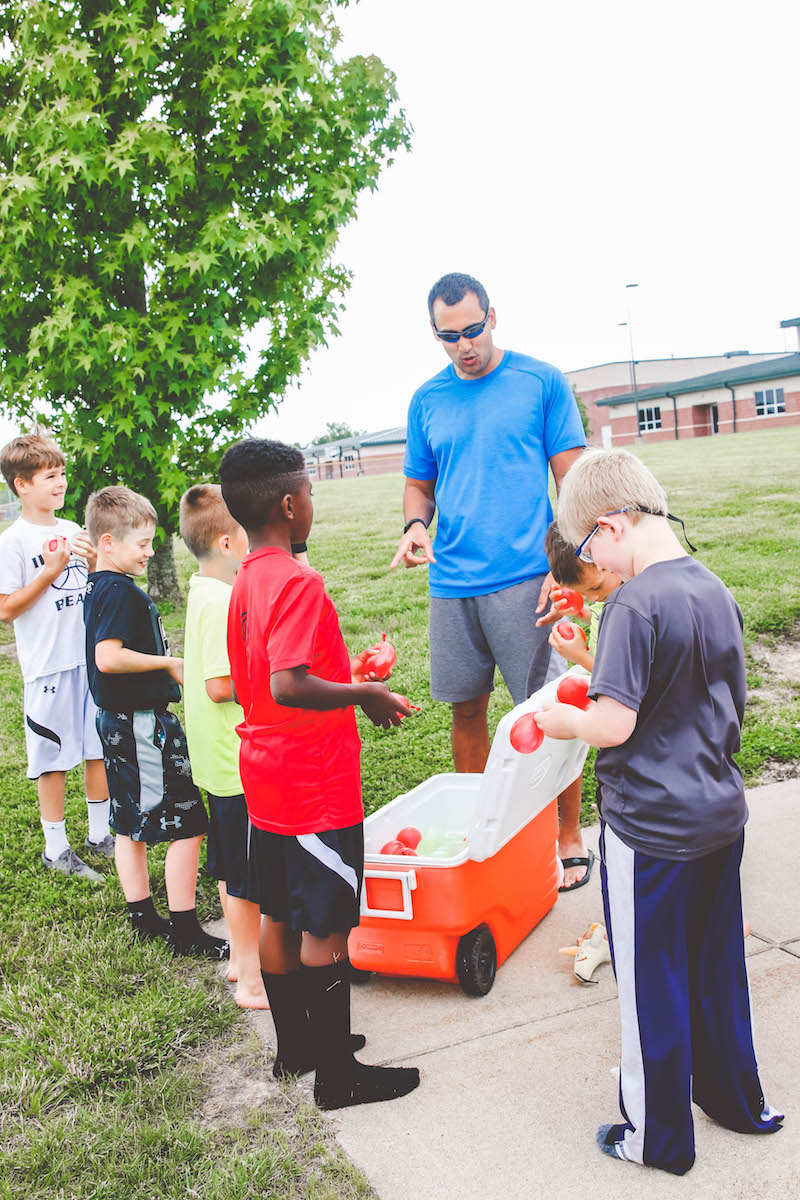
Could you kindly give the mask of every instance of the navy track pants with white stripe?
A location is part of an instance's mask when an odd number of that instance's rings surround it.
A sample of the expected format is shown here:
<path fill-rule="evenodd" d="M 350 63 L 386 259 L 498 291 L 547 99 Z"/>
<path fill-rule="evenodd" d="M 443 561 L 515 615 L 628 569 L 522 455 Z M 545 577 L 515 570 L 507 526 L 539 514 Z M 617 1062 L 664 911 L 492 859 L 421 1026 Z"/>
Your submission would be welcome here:
<path fill-rule="evenodd" d="M 745 1133 L 774 1133 L 781 1118 L 766 1105 L 759 1080 L 752 1035 L 749 989 L 745 964 L 739 871 L 744 833 L 731 845 L 694 861 L 678 862 L 652 857 L 631 849 L 604 822 L 601 837 L 601 877 L 606 921 L 619 993 L 622 1041 L 620 1105 L 625 1123 L 621 1151 L 626 1158 L 682 1175 L 694 1162 L 694 1134 L 690 1097 L 711 1118 L 730 1129 Z"/>

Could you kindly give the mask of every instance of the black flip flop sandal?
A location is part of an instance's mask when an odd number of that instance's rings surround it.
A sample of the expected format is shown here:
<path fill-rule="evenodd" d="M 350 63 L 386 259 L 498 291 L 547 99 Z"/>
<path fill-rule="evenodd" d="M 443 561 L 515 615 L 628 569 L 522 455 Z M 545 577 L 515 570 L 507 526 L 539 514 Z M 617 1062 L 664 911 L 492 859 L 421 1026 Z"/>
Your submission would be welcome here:
<path fill-rule="evenodd" d="M 567 893 L 572 892 L 579 889 L 589 882 L 591 875 L 595 859 L 593 851 L 589 849 L 586 857 L 570 857 L 561 860 L 562 865 L 565 869 L 570 867 L 585 866 L 586 871 L 583 877 L 576 883 L 570 886 L 561 886 L 557 891 Z"/>

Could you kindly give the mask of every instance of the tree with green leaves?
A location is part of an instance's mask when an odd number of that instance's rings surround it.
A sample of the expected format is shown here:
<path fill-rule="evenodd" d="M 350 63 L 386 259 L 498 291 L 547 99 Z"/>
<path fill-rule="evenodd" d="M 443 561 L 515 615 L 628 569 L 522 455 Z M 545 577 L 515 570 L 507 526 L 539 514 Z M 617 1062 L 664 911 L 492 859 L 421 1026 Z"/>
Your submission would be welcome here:
<path fill-rule="evenodd" d="M 336 12 L 349 0 L 0 0 L 0 405 L 21 423 L 40 419 L 57 435 L 70 461 L 72 509 L 79 515 L 89 490 L 122 481 L 152 499 L 166 534 L 175 530 L 177 499 L 187 484 L 214 474 L 221 451 L 279 399 L 313 348 L 334 333 L 350 275 L 333 257 L 340 229 L 353 217 L 360 192 L 375 188 L 380 171 L 410 137 L 391 74 L 376 57 L 338 58 Z M 177 589 L 168 536 L 154 559 L 150 590 L 164 598 Z"/>
<path fill-rule="evenodd" d="M 326 432 L 313 439 L 313 444 L 320 445 L 342 440 L 358 437 L 361 431 L 355 430 L 346 422 L 339 422 L 331 421 L 326 423 Z"/>
<path fill-rule="evenodd" d="M 586 437 L 589 438 L 591 435 L 590 423 L 586 407 L 574 383 L 571 386 L 571 387 L 578 409 Z"/>

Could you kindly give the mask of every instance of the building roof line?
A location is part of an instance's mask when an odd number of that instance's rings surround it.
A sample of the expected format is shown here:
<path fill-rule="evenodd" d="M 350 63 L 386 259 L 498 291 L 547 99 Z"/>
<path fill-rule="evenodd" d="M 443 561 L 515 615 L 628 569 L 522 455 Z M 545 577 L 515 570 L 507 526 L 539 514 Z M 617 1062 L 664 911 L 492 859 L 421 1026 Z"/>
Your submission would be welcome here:
<path fill-rule="evenodd" d="M 703 359 L 711 359 L 748 357 L 768 355 L 777 358 L 794 353 L 790 350 L 772 350 L 768 351 L 728 351 L 720 354 L 706 355 L 665 356 L 654 358 L 636 358 L 634 361 L 637 366 L 652 363 L 661 363 L 687 361 L 699 361 Z M 612 360 L 584 367 L 565 370 L 564 375 L 570 375 L 585 371 L 597 370 L 603 367 L 614 366 L 630 366 L 630 358 L 619 360 Z M 795 324 L 795 321 L 785 323 L 788 325 Z M 800 324 L 800 317 L 796 321 Z"/>
<path fill-rule="evenodd" d="M 631 392 L 617 395 L 596 401 L 597 406 L 617 406 L 621 404 L 639 403 L 668 396 L 687 394 L 750 382 L 768 381 L 800 374 L 800 352 L 755 364 L 714 372 L 684 380 L 672 381 Z"/>

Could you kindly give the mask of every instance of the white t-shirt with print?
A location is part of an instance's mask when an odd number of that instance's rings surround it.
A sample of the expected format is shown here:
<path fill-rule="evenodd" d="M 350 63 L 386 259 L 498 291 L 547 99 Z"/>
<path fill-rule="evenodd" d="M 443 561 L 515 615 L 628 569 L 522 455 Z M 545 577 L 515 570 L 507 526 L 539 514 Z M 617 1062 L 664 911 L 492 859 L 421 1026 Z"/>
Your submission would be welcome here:
<path fill-rule="evenodd" d="M 85 664 L 85 633 L 83 615 L 87 570 L 86 560 L 73 555 L 64 571 L 39 598 L 35 604 L 13 621 L 17 650 L 23 680 L 27 683 L 44 676 Z M 76 522 L 56 517 L 52 525 L 33 524 L 20 517 L 0 535 L 0 596 L 14 593 L 31 583 L 43 569 L 42 549 L 45 542 L 59 535 L 71 540 L 81 528 Z"/>

